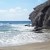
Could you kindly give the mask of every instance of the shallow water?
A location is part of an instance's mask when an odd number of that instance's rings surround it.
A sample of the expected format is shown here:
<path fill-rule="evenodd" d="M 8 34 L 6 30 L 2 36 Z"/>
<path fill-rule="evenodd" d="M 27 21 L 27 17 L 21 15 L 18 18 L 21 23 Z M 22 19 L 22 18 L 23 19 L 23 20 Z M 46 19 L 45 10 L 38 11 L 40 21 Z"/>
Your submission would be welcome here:
<path fill-rule="evenodd" d="M 26 24 L 9 24 L 11 25 L 8 24 L 6 25 L 1 25 L 0 28 L 0 47 L 3 46 L 1 47 L 6 46 L 19 45 L 27 44 L 28 43 L 32 43 L 41 42 L 45 42 L 50 40 L 50 31 L 48 30 L 49 31 L 44 30 L 44 33 L 36 33 L 33 31 L 31 31 L 35 28 L 33 27 L 23 26 Z"/>

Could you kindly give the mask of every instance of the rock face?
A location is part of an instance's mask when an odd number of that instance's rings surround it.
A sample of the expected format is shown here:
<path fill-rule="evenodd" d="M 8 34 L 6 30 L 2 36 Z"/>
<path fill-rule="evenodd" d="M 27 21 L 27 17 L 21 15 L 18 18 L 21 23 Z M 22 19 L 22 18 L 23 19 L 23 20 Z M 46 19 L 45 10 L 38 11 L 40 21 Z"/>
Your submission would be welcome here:
<path fill-rule="evenodd" d="M 50 28 L 50 0 L 46 1 L 46 2 L 42 4 L 37 6 L 38 7 L 35 7 L 33 12 L 29 15 L 29 19 L 30 19 L 32 23 L 32 27 L 33 26 L 39 27 Z"/>

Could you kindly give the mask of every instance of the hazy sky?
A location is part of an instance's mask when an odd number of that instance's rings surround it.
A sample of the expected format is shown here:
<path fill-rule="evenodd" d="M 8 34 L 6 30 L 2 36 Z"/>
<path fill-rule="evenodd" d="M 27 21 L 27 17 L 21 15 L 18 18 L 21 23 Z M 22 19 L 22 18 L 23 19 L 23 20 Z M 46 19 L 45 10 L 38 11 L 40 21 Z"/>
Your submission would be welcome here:
<path fill-rule="evenodd" d="M 21 21 L 25 20 L 23 21 L 27 20 L 25 21 L 29 20 L 28 17 L 29 19 L 29 14 L 32 12 L 33 8 L 42 3 L 46 1 L 47 0 L 0 0 L 0 21 L 15 21 L 13 20 L 18 21 L 20 20 Z"/>

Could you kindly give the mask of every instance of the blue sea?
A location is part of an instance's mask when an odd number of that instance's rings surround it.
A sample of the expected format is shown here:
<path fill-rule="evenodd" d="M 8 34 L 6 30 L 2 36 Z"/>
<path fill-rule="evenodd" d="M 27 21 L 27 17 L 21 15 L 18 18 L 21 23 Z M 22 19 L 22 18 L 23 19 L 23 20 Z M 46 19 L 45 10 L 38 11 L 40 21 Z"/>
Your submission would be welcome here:
<path fill-rule="evenodd" d="M 36 33 L 33 31 L 34 27 L 30 26 L 24 26 L 27 25 L 31 25 L 31 21 L 0 21 L 0 47 L 9 46 L 13 46 L 18 45 L 16 46 L 21 45 L 22 45 L 30 43 L 42 42 L 49 41 L 50 39 L 50 32 L 48 31 L 47 31 L 43 33 Z"/>

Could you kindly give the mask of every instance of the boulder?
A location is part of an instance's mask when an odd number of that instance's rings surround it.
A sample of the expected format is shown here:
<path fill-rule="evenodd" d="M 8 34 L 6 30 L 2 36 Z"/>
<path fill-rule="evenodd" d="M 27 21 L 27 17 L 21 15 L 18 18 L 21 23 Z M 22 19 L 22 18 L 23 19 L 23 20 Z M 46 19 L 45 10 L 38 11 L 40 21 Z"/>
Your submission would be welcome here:
<path fill-rule="evenodd" d="M 50 28 L 50 0 L 46 1 L 46 2 L 42 4 L 37 6 L 36 8 L 35 6 L 33 13 L 32 11 L 30 15 L 29 16 L 30 21 L 31 19 L 32 25 L 32 26 L 41 27 Z"/>

